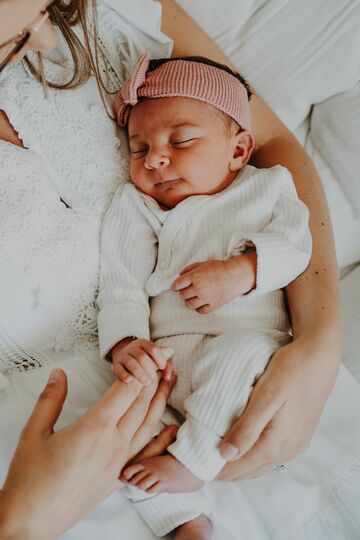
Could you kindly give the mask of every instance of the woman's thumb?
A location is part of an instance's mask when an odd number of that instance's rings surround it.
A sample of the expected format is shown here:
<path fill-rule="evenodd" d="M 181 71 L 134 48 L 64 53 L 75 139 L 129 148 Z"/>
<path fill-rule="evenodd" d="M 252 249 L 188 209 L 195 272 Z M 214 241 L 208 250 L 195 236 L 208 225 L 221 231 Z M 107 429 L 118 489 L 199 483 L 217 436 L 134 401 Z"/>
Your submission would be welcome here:
<path fill-rule="evenodd" d="M 51 433 L 62 409 L 67 393 L 67 378 L 65 372 L 60 369 L 53 369 L 50 374 L 48 381 L 44 389 L 40 395 L 26 426 L 27 433 L 38 434 L 45 435 Z"/>

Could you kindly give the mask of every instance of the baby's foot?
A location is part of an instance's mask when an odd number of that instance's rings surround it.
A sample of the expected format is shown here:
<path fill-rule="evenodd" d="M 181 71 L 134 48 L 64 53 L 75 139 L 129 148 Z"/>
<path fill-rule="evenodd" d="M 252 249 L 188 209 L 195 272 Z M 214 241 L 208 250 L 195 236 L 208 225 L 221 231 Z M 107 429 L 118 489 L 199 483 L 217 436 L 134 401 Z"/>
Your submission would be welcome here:
<path fill-rule="evenodd" d="M 213 529 L 211 521 L 203 514 L 198 517 L 190 521 L 185 523 L 177 528 L 175 532 L 174 540 L 209 540 L 212 535 Z"/>
<path fill-rule="evenodd" d="M 126 481 L 149 493 L 158 492 L 162 492 L 175 493 L 197 491 L 201 488 L 204 482 L 196 477 L 178 461 L 172 455 L 166 455 L 149 458 L 126 468 L 122 474 L 122 478 Z"/>

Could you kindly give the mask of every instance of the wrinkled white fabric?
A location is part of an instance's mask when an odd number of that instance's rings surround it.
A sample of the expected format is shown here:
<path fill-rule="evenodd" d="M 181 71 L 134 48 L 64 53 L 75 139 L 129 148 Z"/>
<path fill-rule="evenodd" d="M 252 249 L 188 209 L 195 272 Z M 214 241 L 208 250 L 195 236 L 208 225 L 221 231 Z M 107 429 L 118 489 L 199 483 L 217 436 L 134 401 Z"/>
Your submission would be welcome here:
<path fill-rule="evenodd" d="M 98 320 L 101 356 L 105 358 L 114 345 L 129 336 L 155 340 L 160 338 L 185 334 L 203 334 L 216 335 L 240 329 L 269 329 L 287 332 L 290 328 L 282 289 L 306 269 L 311 253 L 311 236 L 308 226 L 309 209 L 298 199 L 291 175 L 286 168 L 278 166 L 267 169 L 245 166 L 227 188 L 213 195 L 198 195 L 186 198 L 170 211 L 163 211 L 156 200 L 140 192 L 131 182 L 118 188 L 104 220 L 101 247 L 100 291 L 98 299 L 99 313 Z M 171 286 L 182 270 L 190 264 L 211 259 L 227 259 L 239 253 L 239 249 L 249 242 L 256 247 L 257 257 L 256 287 L 248 293 L 206 315 L 188 309 L 180 295 L 171 290 Z"/>

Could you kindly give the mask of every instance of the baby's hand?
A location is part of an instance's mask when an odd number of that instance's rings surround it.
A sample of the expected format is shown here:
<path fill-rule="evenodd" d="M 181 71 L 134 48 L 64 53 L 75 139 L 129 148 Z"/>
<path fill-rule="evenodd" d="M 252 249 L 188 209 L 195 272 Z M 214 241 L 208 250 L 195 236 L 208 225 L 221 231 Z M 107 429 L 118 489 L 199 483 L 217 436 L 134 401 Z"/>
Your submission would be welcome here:
<path fill-rule="evenodd" d="M 161 370 L 165 380 L 170 380 L 172 371 L 170 359 L 174 352 L 171 348 L 160 346 L 149 340 L 141 339 L 136 339 L 132 340 L 126 339 L 116 345 L 112 350 L 112 356 L 113 370 L 120 380 L 126 383 L 131 382 L 134 378 L 146 386 L 150 384 L 152 378 L 156 377 L 157 370 Z"/>
<path fill-rule="evenodd" d="M 245 294 L 255 287 L 256 279 L 256 252 L 246 254 L 226 260 L 213 260 L 191 264 L 183 269 L 178 277 L 172 285 L 172 290 L 178 291 L 188 307 L 196 311 L 201 314 L 206 314 L 211 312 L 234 299 L 236 297 Z"/>

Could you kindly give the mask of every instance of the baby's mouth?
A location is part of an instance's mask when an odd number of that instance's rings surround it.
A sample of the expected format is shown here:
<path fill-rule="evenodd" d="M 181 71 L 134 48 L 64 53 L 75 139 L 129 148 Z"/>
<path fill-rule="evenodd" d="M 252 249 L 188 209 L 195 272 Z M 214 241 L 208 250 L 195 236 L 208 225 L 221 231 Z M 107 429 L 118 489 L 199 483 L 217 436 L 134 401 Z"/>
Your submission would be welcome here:
<path fill-rule="evenodd" d="M 156 187 L 165 188 L 173 184 L 182 180 L 181 178 L 173 178 L 171 179 L 162 179 L 158 181 L 154 184 Z"/>

